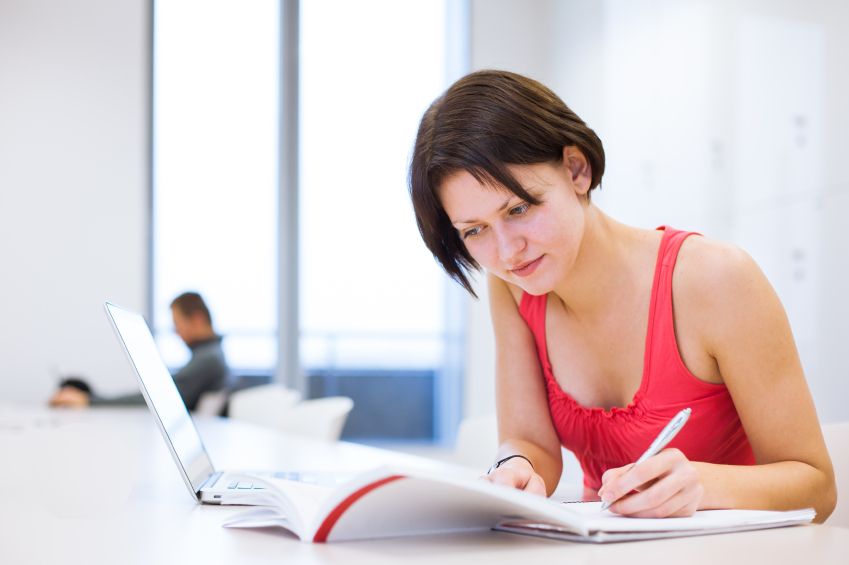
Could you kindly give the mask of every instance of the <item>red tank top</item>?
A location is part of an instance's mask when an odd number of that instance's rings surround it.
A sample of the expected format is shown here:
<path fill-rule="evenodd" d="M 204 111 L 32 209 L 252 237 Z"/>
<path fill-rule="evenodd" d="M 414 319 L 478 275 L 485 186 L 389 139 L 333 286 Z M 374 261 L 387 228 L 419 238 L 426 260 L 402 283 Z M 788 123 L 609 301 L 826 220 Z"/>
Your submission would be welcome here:
<path fill-rule="evenodd" d="M 585 407 L 561 389 L 554 377 L 547 352 L 545 325 L 547 295 L 536 296 L 525 293 L 521 297 L 520 312 L 534 336 L 538 355 L 544 376 L 552 421 L 562 445 L 574 453 L 582 466 L 585 487 L 595 490 L 601 487 L 601 475 L 609 468 L 619 467 L 635 461 L 648 447 L 659 432 L 676 413 L 687 406 L 693 411 L 687 424 L 668 446 L 680 449 L 690 460 L 723 464 L 747 465 L 754 464 L 754 456 L 726 385 L 709 383 L 698 379 L 686 368 L 680 356 L 673 327 L 672 274 L 681 244 L 692 233 L 661 227 L 664 232 L 659 249 L 652 289 L 641 384 L 632 401 L 625 407 L 614 407 L 607 411 L 598 407 Z"/>

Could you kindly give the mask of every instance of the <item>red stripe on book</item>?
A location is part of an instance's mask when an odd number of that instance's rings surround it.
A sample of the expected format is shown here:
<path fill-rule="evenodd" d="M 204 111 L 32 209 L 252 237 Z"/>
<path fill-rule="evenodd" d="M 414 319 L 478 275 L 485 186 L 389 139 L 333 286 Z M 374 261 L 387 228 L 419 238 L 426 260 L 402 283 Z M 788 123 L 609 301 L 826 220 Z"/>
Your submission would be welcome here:
<path fill-rule="evenodd" d="M 377 488 L 386 484 L 405 477 L 401 475 L 394 475 L 364 486 L 351 494 L 346 498 L 329 513 L 318 529 L 314 537 L 313 542 L 320 543 L 326 542 L 332 529 L 344 513 L 349 508 L 359 499 L 369 492 Z"/>

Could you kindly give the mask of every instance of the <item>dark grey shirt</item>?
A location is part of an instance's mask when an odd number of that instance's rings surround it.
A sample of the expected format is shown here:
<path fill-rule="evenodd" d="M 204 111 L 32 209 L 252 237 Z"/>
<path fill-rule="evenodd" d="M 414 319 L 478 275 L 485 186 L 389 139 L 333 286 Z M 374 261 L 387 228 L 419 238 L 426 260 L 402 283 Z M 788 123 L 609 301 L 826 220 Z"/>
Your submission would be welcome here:
<path fill-rule="evenodd" d="M 223 389 L 229 378 L 229 371 L 221 344 L 222 339 L 219 335 L 209 339 L 190 344 L 191 357 L 188 363 L 173 376 L 176 386 L 186 405 L 189 410 L 194 410 L 202 394 Z M 115 406 L 144 404 L 144 397 L 139 393 L 112 397 L 101 397 L 95 394 L 90 396 L 91 406 Z"/>

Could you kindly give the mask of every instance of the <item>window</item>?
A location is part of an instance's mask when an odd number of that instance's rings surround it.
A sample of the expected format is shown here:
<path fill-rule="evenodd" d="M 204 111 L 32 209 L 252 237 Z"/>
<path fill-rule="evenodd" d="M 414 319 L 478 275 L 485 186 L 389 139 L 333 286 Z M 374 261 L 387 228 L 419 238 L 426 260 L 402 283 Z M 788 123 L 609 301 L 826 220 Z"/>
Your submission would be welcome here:
<path fill-rule="evenodd" d="M 427 106 L 465 66 L 455 52 L 467 3 L 442 0 L 368 1 L 314 0 L 299 3 L 298 149 L 298 177 L 298 298 L 301 365 L 313 376 L 354 376 L 354 388 L 342 390 L 334 385 L 305 390 L 316 395 L 347 394 L 358 402 L 350 419 L 370 418 L 377 430 L 387 426 L 369 406 L 382 379 L 393 379 L 395 407 L 429 417 L 431 438 L 459 416 L 459 336 L 456 287 L 448 281 L 420 240 L 407 191 L 407 166 L 418 123 Z M 278 276 L 278 250 L 284 250 L 278 205 L 288 202 L 277 193 L 282 173 L 295 174 L 278 168 L 281 139 L 290 139 L 296 121 L 279 123 L 281 95 L 296 85 L 281 83 L 281 14 L 294 7 L 293 0 L 217 1 L 177 0 L 156 3 L 154 21 L 153 322 L 156 339 L 169 366 L 183 364 L 188 353 L 173 331 L 168 305 L 175 295 L 195 289 L 207 298 L 230 363 L 240 373 L 289 374 L 276 352 L 291 319 L 278 337 L 278 312 L 288 284 Z"/>
<path fill-rule="evenodd" d="M 407 190 L 407 167 L 419 121 L 426 107 L 448 86 L 449 11 L 447 2 L 436 0 L 368 0 L 356 2 L 313 0 L 301 4 L 300 55 L 300 308 L 301 362 L 311 379 L 328 374 L 350 377 L 354 384 L 343 388 L 324 384 L 316 390 L 353 395 L 360 407 L 376 394 L 356 389 L 356 385 L 392 388 L 376 376 L 407 378 L 421 387 L 428 374 L 440 379 L 449 355 L 446 345 L 449 332 L 446 308 L 447 279 L 420 240 Z M 441 385 L 428 381 L 421 390 L 433 390 Z M 403 407 L 404 398 L 393 399 Z"/>
<path fill-rule="evenodd" d="M 180 366 L 189 354 L 173 331 L 169 303 L 180 292 L 196 289 L 208 300 L 217 332 L 225 335 L 224 348 L 233 369 L 271 373 L 276 363 L 277 299 L 277 173 L 278 143 L 279 5 L 277 0 L 238 2 L 234 0 L 173 0 L 156 3 L 154 21 L 153 229 L 153 326 L 161 350 L 168 366 Z"/>

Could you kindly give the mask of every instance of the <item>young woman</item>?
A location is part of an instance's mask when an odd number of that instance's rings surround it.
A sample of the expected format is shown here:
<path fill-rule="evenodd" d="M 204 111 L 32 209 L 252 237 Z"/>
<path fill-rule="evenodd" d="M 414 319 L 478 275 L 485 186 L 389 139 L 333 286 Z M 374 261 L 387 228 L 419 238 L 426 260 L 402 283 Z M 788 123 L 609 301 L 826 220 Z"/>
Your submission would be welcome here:
<path fill-rule="evenodd" d="M 788 322 L 777 296 L 753 260 L 740 249 L 668 227 L 650 231 L 623 225 L 603 213 L 590 199 L 601 180 L 606 159 L 598 136 L 549 89 L 533 80 L 508 72 L 480 71 L 460 79 L 429 107 L 420 124 L 410 170 L 410 191 L 421 236 L 447 273 L 474 295 L 467 276 L 472 269 L 486 269 L 497 352 L 496 386 L 500 449 L 488 480 L 541 494 L 553 493 L 562 472 L 561 445 L 573 451 L 583 467 L 585 485 L 620 514 L 641 517 L 685 516 L 706 508 L 816 509 L 818 522 L 828 517 L 837 501 L 833 472 Z M 693 411 L 688 423 L 664 450 L 639 465 L 632 465 L 672 417 L 687 406 Z"/>

